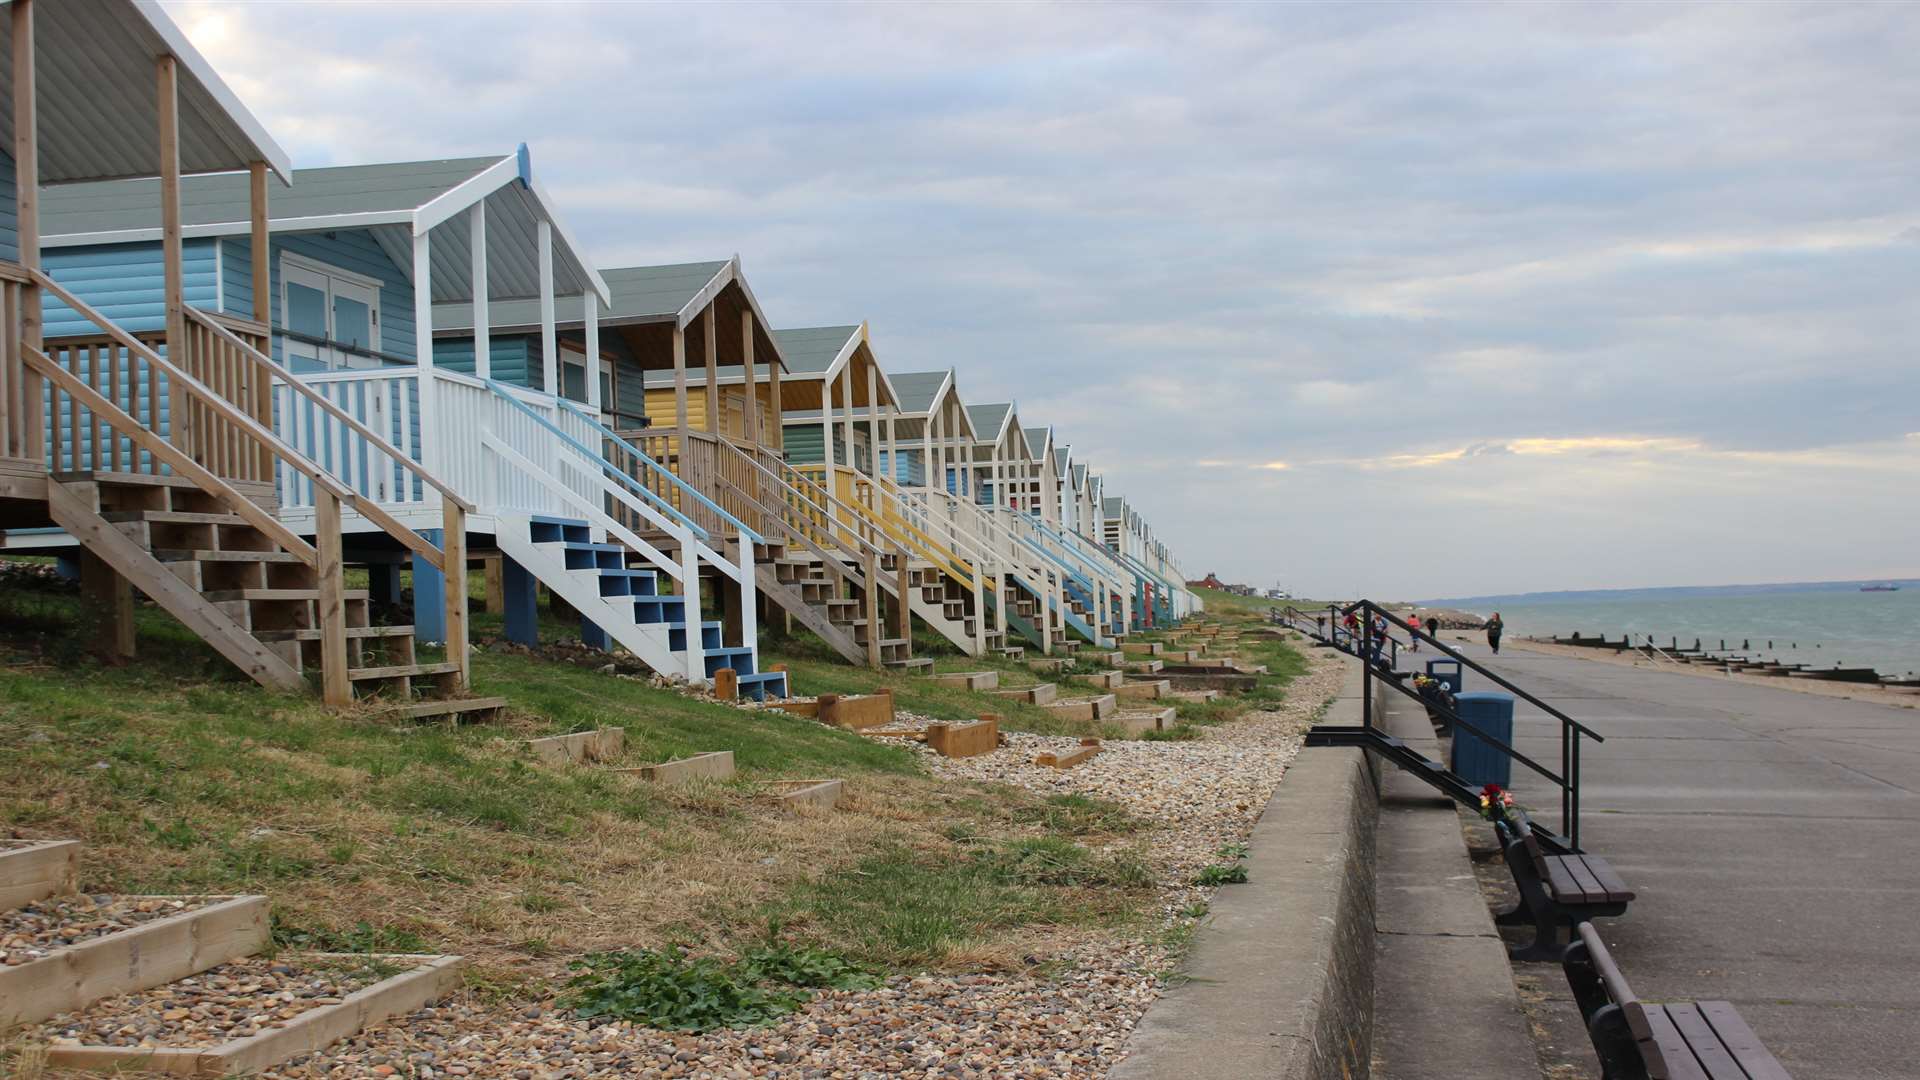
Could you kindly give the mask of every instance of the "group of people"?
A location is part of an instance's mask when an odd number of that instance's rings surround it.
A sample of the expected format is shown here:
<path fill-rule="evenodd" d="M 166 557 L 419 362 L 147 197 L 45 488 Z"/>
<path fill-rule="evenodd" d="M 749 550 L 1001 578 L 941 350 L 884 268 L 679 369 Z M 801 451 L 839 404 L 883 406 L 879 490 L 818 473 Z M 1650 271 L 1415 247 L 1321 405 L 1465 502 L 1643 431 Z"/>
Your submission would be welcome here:
<path fill-rule="evenodd" d="M 1409 651 L 1416 652 L 1420 650 L 1421 630 L 1429 639 L 1436 639 L 1440 626 L 1438 618 L 1430 614 L 1423 622 L 1417 614 L 1409 614 L 1405 624 L 1409 632 Z M 1367 627 L 1367 639 L 1365 651 L 1371 658 L 1377 659 L 1388 635 L 1388 623 L 1385 616 L 1376 614 Z M 1492 652 L 1498 655 L 1505 622 L 1496 610 L 1484 624 L 1487 642 Z M 1341 622 L 1349 637 L 1357 638 L 1361 631 L 1361 622 L 1356 613 L 1348 611 Z M 1326 627 L 1326 616 L 1316 616 L 1317 627 L 1324 634 Z"/>

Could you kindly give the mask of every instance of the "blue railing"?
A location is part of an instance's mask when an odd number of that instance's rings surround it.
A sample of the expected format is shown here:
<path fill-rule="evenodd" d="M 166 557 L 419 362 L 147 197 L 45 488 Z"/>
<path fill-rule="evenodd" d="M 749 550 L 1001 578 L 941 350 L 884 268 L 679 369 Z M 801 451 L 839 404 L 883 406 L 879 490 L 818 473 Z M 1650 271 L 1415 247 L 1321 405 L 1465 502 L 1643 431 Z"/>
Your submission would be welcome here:
<path fill-rule="evenodd" d="M 704 541 L 710 538 L 708 533 L 670 503 L 606 461 L 603 455 L 581 443 L 523 401 L 508 387 L 491 379 L 482 380 L 498 396 L 523 415 L 532 420 L 571 449 L 592 461 L 599 463 L 604 473 L 652 504 L 664 514 Z"/>
<path fill-rule="evenodd" d="M 560 407 L 592 426 L 597 433 L 627 452 L 678 490 L 710 511 L 738 532 L 744 534 L 755 544 L 766 544 L 764 537 L 718 505 L 706 495 L 687 483 L 679 476 L 637 448 L 599 421 L 565 399 L 556 399 Z"/>

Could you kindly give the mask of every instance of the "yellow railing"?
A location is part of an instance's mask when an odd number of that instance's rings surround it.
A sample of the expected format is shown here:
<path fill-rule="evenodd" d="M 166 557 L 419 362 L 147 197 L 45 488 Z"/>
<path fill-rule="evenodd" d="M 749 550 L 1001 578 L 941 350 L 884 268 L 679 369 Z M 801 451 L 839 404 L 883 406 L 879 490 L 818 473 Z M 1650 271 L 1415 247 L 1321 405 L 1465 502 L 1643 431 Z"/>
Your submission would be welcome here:
<path fill-rule="evenodd" d="M 834 466 L 833 498 L 846 519 L 834 522 L 838 528 L 854 532 L 871 543 L 875 537 L 884 537 L 934 565 L 969 592 L 977 588 L 990 593 L 999 586 L 996 579 L 976 573 L 977 562 L 970 561 L 912 523 L 896 490 L 888 490 L 863 473 L 845 466 Z M 826 466 L 821 463 L 792 467 L 816 486 L 825 487 Z"/>

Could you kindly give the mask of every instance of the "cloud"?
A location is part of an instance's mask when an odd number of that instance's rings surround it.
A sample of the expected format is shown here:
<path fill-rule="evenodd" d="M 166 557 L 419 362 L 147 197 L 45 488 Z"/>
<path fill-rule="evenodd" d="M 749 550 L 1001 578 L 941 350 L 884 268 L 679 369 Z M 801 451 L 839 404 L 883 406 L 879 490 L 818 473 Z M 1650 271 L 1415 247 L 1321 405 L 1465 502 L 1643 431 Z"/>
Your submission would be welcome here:
<path fill-rule="evenodd" d="M 1561 587 L 1569 581 L 1723 580 L 1735 547 L 1746 577 L 1838 577 L 1915 558 L 1916 511 L 1883 490 L 1908 453 L 1920 383 L 1920 212 L 1920 23 L 1897 5 L 995 5 L 249 4 L 167 0 L 170 11 L 303 165 L 505 151 L 524 139 L 574 231 L 604 265 L 742 256 L 759 300 L 780 325 L 871 320 L 880 362 L 897 371 L 954 365 L 974 400 L 1018 399 L 1025 422 L 1052 425 L 1194 565 L 1241 578 L 1435 595 Z M 1316 540 L 1300 521 L 1409 517 L 1434 539 L 1493 534 L 1529 545 L 1450 543 L 1442 553 Z M 285 76 L 286 43 L 300 43 L 301 77 Z"/>

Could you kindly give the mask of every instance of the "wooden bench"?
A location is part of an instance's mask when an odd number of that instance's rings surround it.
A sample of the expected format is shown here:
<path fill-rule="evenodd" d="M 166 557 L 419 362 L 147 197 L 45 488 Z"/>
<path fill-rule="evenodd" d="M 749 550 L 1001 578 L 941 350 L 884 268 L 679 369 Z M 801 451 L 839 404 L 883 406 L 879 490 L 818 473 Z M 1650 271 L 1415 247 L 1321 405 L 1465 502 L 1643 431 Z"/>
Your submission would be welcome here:
<path fill-rule="evenodd" d="M 1561 963 L 1607 1080 L 1791 1080 L 1790 1075 L 1760 1041 L 1731 1003 L 1720 1001 L 1650 1004 L 1637 1000 L 1591 922 L 1579 922 Z"/>
<path fill-rule="evenodd" d="M 1494 921 L 1500 925 L 1534 925 L 1536 933 L 1531 945 L 1509 949 L 1511 959 L 1518 961 L 1557 961 L 1565 948 L 1558 943 L 1560 928 L 1597 917 L 1622 915 L 1635 894 L 1603 858 L 1590 854 L 1551 855 L 1544 850 L 1523 812 L 1514 809 L 1505 820 L 1496 822 L 1496 829 L 1510 871 L 1520 895 L 1520 904 L 1510 911 L 1497 914 Z"/>

